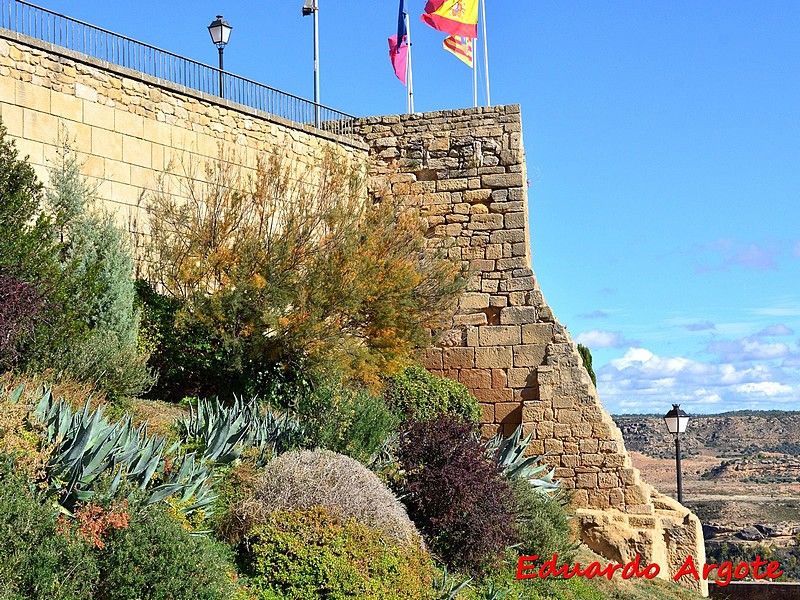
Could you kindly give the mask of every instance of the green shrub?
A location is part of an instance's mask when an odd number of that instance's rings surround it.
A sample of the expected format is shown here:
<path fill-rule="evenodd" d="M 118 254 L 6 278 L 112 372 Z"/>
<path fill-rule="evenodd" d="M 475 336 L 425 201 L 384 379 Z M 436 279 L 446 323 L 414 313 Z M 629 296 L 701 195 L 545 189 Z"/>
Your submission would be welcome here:
<path fill-rule="evenodd" d="M 247 539 L 247 550 L 242 559 L 253 589 L 260 599 L 311 600 L 348 600 L 355 598 L 370 600 L 410 600 L 432 598 L 431 582 L 432 564 L 426 553 L 417 546 L 391 543 L 379 532 L 352 520 L 342 520 L 321 507 L 301 511 L 273 513 L 263 524 L 251 532 Z"/>
<path fill-rule="evenodd" d="M 128 527 L 111 531 L 105 539 L 105 548 L 97 551 L 100 568 L 100 580 L 92 597 L 94 600 L 173 599 L 207 600 L 228 598 L 236 591 L 229 574 L 233 571 L 230 552 L 221 544 L 201 535 L 192 535 L 164 510 L 156 506 L 146 507 L 134 503 L 131 510 Z"/>
<path fill-rule="evenodd" d="M 435 376 L 420 366 L 410 366 L 398 375 L 389 378 L 385 395 L 390 407 L 407 418 L 412 418 L 419 421 L 432 419 L 444 414 L 457 416 L 466 422 L 479 423 L 482 413 L 478 401 L 464 385 L 446 378 Z"/>
<path fill-rule="evenodd" d="M 180 300 L 159 294 L 145 280 L 136 280 L 135 285 L 137 306 L 142 314 L 140 342 L 149 353 L 148 365 L 158 373 L 158 380 L 146 396 L 176 403 L 185 397 L 198 397 L 229 396 L 231 392 L 238 392 L 240 376 L 227 369 L 226 354 L 221 340 L 199 321 L 189 322 L 181 317 L 181 311 L 184 305 Z"/>
<path fill-rule="evenodd" d="M 152 378 L 146 367 L 146 358 L 137 351 L 138 315 L 133 306 L 133 256 L 126 234 L 116 226 L 111 215 L 94 207 L 93 189 L 81 178 L 79 165 L 67 142 L 61 139 L 56 159 L 49 170 L 50 186 L 45 196 L 32 168 L 24 161 L 19 160 L 13 143 L 7 141 L 5 129 L 0 124 L 0 272 L 18 283 L 15 294 L 4 293 L 0 300 L 0 316 L 10 304 L 20 303 L 19 291 L 27 284 L 29 296 L 42 299 L 35 317 L 13 328 L 0 323 L 0 329 L 11 330 L 15 345 L 5 351 L 5 362 L 13 358 L 16 366 L 36 370 L 57 369 L 84 381 L 92 381 L 114 396 L 136 394 L 151 384 Z"/>
<path fill-rule="evenodd" d="M 32 494 L 25 480 L 12 474 L 7 458 L 0 457 L 0 571 L 0 598 L 17 600 L 22 598 L 48 600 L 55 598 L 66 600 L 93 599 L 92 590 L 99 576 L 98 566 L 88 544 L 78 537 L 59 535 L 57 517 L 51 507 L 43 504 L 40 499 Z"/>
<path fill-rule="evenodd" d="M 570 561 L 578 545 L 571 538 L 571 532 L 567 517 L 561 504 L 554 498 L 535 488 L 525 479 L 509 479 L 513 494 L 515 509 L 515 532 L 518 544 L 517 551 L 520 555 L 537 555 L 549 558 L 554 552 L 558 554 L 560 564 Z"/>
<path fill-rule="evenodd" d="M 321 377 L 308 393 L 301 395 L 296 399 L 294 411 L 298 419 L 303 425 L 305 432 L 304 446 L 310 448 L 322 447 L 349 456 L 366 463 L 380 448 L 383 444 L 396 430 L 399 425 L 400 420 L 389 408 L 383 398 L 372 394 L 364 388 L 358 387 L 354 388 L 348 387 L 339 379 L 332 377 Z"/>
<path fill-rule="evenodd" d="M 586 369 L 592 381 L 595 386 L 597 386 L 596 375 L 593 369 L 593 364 L 592 355 L 590 349 L 582 344 L 578 344 L 577 348 L 582 360 L 583 365 Z"/>
<path fill-rule="evenodd" d="M 253 499 L 240 505 L 238 515 L 244 533 L 269 519 L 269 515 L 281 511 L 309 510 L 316 506 L 324 506 L 343 519 L 353 519 L 362 524 L 380 531 L 387 538 L 401 543 L 415 545 L 421 544 L 419 534 L 400 503 L 375 474 L 352 458 L 328 451 L 310 451 L 287 452 L 267 464 L 262 473 L 255 481 Z"/>

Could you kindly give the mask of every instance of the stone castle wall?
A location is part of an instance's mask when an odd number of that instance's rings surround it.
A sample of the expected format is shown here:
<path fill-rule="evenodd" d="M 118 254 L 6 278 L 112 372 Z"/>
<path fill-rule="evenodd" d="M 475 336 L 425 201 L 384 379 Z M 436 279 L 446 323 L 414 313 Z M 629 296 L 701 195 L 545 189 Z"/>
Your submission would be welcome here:
<path fill-rule="evenodd" d="M 133 232 L 144 231 L 142 203 L 160 173 L 176 162 L 203 163 L 225 156 L 252 169 L 260 152 L 276 152 L 288 158 L 300 172 L 314 168 L 324 152 L 331 150 L 351 160 L 370 160 L 372 195 L 392 194 L 419 208 L 429 223 L 431 238 L 445 242 L 449 258 L 463 263 L 472 275 L 454 318 L 439 333 L 439 342 L 424 355 L 427 369 L 464 383 L 481 401 L 485 434 L 510 433 L 519 424 L 533 436 L 531 451 L 546 454 L 563 484 L 572 491 L 583 540 L 610 559 L 625 562 L 640 553 L 643 561 L 662 563 L 664 573 L 674 572 L 690 553 L 698 563 L 704 559 L 702 533 L 696 517 L 677 503 L 658 494 L 641 481 L 626 452 L 620 432 L 602 406 L 570 336 L 545 301 L 531 267 L 526 175 L 519 106 L 511 106 L 360 119 L 356 126 L 362 141 L 337 137 L 11 33 L 0 30 L 0 114 L 10 135 L 46 182 L 46 170 L 56 153 L 60 126 L 64 125 L 87 175 L 98 182 L 97 194 Z"/>
<path fill-rule="evenodd" d="M 424 365 L 432 372 L 460 381 L 477 396 L 483 409 L 484 435 L 509 434 L 521 423 L 524 435 L 532 434 L 531 453 L 546 454 L 546 460 L 556 468 L 556 477 L 571 491 L 584 542 L 610 559 L 625 562 L 640 554 L 643 561 L 661 563 L 663 575 L 675 572 L 690 553 L 698 562 L 705 559 L 700 522 L 686 509 L 643 484 L 626 451 L 620 431 L 603 408 L 574 343 L 545 300 L 531 267 L 526 168 L 519 106 L 495 107 L 361 119 L 359 129 L 371 149 L 372 194 L 401 197 L 407 205 L 417 206 L 428 223 L 430 237 L 468 270 L 469 280 L 454 317 L 438 333 L 438 343 L 425 352 Z M 685 581 L 687 585 L 706 591 L 704 582 Z"/>

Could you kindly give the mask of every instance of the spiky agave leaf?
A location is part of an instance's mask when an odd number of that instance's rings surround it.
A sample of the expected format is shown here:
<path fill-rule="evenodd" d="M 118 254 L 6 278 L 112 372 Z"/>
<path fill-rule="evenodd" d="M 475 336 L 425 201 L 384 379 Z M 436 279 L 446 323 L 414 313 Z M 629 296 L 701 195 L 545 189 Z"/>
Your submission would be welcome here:
<path fill-rule="evenodd" d="M 532 439 L 532 433 L 522 439 L 522 425 L 519 425 L 509 437 L 504 439 L 499 435 L 489 440 L 485 444 L 488 453 L 497 464 L 504 476 L 511 479 L 517 478 L 526 480 L 539 491 L 549 494 L 558 492 L 562 489 L 560 483 L 554 480 L 555 468 L 548 470 L 548 466 L 542 462 L 546 455 L 531 456 L 525 457 L 526 450 Z"/>

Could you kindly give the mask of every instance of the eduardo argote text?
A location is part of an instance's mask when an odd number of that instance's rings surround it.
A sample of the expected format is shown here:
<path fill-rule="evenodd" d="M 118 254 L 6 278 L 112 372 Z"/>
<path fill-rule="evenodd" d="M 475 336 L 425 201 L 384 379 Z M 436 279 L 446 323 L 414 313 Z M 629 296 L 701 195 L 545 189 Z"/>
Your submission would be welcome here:
<path fill-rule="evenodd" d="M 575 577 L 583 577 L 590 579 L 597 577 L 605 577 L 610 581 L 618 570 L 622 579 L 640 578 L 651 579 L 657 577 L 660 571 L 659 565 L 654 563 L 642 565 L 640 554 L 636 555 L 633 561 L 623 564 L 611 563 L 604 566 L 597 562 L 589 563 L 583 570 L 579 563 L 558 566 L 558 556 L 554 553 L 551 558 L 537 565 L 538 555 L 519 557 L 516 579 L 527 579 L 557 577 L 568 579 Z M 677 582 L 681 577 L 688 576 L 696 580 L 713 578 L 721 586 L 727 585 L 733 580 L 739 580 L 751 577 L 756 580 L 775 579 L 784 574 L 777 561 L 767 561 L 758 556 L 751 562 L 741 562 L 735 565 L 729 561 L 719 564 L 713 563 L 697 565 L 690 554 L 672 578 Z"/>

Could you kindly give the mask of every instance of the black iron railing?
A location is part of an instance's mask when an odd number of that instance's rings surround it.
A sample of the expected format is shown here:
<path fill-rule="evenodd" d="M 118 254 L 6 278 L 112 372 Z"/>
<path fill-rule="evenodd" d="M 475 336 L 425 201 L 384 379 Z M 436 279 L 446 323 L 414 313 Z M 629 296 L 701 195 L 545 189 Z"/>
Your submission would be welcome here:
<path fill-rule="evenodd" d="M 0 27 L 76 52 L 139 72 L 158 79 L 212 95 L 220 96 L 220 84 L 224 92 L 224 99 L 299 123 L 310 125 L 335 134 L 352 136 L 355 117 L 316 103 L 195 61 L 45 9 L 21 0 L 0 0 Z"/>

